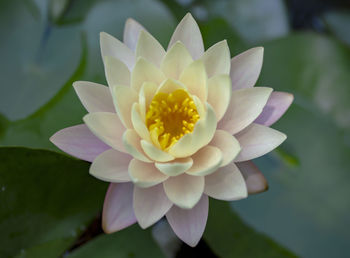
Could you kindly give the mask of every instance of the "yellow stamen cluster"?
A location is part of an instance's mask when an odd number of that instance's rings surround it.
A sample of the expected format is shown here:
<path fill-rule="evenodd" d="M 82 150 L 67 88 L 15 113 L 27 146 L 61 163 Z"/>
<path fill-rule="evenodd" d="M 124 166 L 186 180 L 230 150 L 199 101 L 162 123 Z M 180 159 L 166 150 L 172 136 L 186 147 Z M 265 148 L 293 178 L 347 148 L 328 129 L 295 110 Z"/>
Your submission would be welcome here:
<path fill-rule="evenodd" d="M 146 124 L 151 136 L 153 143 L 162 149 L 166 150 L 180 139 L 184 135 L 193 131 L 195 124 L 199 118 L 196 106 L 193 100 L 186 91 L 182 89 L 179 89 L 169 94 L 160 92 L 155 95 L 150 105 L 146 114 Z"/>

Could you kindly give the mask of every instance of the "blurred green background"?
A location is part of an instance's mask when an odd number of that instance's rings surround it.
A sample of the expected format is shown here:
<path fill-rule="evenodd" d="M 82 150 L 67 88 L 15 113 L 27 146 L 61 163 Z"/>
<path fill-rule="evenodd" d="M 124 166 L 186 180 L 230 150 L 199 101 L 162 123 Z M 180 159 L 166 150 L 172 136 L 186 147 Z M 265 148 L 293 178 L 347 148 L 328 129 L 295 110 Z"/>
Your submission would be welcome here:
<path fill-rule="evenodd" d="M 180 257 L 349 257 L 350 230 L 350 2 L 344 1 L 220 0 L 216 1 L 182 0 L 175 1 L 163 0 L 0 0 L 0 9 L 0 147 L 0 257 L 57 257 L 61 256 L 86 257 L 163 257 L 162 248 L 172 255 Z M 187 12 L 191 12 L 200 25 L 206 48 L 223 39 L 227 39 L 233 56 L 253 46 L 265 46 L 264 66 L 257 85 L 294 93 L 295 100 L 288 112 L 274 127 L 288 134 L 288 140 L 274 152 L 256 161 L 269 181 L 269 191 L 229 205 L 222 202 L 211 202 L 208 224 L 204 237 L 197 248 L 158 246 L 150 230 L 142 231 L 138 225 L 111 235 L 102 235 L 99 225 L 99 216 L 107 184 L 88 176 L 88 163 L 74 159 L 60 153 L 48 140 L 51 135 L 62 128 L 81 123 L 85 112 L 71 86 L 74 80 L 86 80 L 106 84 L 99 49 L 99 31 L 105 31 L 121 39 L 125 20 L 130 16 L 143 24 L 165 47 L 176 25 Z"/>

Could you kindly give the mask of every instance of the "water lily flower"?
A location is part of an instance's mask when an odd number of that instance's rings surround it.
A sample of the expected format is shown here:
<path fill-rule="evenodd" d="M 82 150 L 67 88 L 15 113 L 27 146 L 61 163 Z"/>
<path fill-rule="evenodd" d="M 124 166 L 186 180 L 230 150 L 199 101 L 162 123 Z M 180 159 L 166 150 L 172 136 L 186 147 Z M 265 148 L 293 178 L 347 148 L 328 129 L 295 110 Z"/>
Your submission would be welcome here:
<path fill-rule="evenodd" d="M 74 89 L 88 113 L 83 119 L 85 124 L 65 128 L 52 136 L 51 141 L 63 151 L 80 159 L 92 162 L 90 174 L 101 180 L 110 182 L 103 208 L 102 225 L 105 232 L 110 233 L 120 230 L 137 222 L 143 228 L 147 228 L 165 216 L 176 235 L 189 246 L 196 246 L 204 231 L 208 214 L 208 197 L 230 201 L 246 198 L 249 193 L 258 193 L 267 189 L 266 179 L 251 160 L 270 152 L 286 139 L 286 135 L 268 127 L 282 116 L 294 99 L 290 93 L 276 92 L 267 87 L 254 87 L 262 67 L 263 47 L 252 48 L 231 59 L 226 39 L 217 43 L 205 51 L 199 27 L 191 15 L 187 14 L 178 25 L 171 38 L 167 51 L 143 26 L 131 19 L 127 19 L 124 32 L 124 43 L 104 32 L 100 33 L 100 43 L 108 87 L 91 82 L 79 81 L 74 83 Z"/>

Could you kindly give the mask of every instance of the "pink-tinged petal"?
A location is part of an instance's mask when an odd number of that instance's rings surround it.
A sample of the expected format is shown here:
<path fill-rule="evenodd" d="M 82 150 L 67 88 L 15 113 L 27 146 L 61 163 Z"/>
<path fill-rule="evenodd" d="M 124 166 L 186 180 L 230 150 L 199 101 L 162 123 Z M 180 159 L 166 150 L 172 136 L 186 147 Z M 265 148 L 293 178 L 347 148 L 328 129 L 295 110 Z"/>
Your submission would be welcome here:
<path fill-rule="evenodd" d="M 262 112 L 259 116 L 254 122 L 254 123 L 261 124 L 267 126 L 269 126 L 276 122 L 287 110 L 293 101 L 294 99 L 294 95 L 286 92 L 278 92 L 276 91 L 271 94 L 269 99 Z"/>
<path fill-rule="evenodd" d="M 131 178 L 135 185 L 142 188 L 147 188 L 158 184 L 165 181 L 168 177 L 168 176 L 162 173 L 155 167 L 154 163 L 148 163 L 140 161 L 136 159 L 134 159 L 129 163 L 129 167 L 128 169 L 130 178 Z"/>
<path fill-rule="evenodd" d="M 146 30 L 145 28 L 136 21 L 134 19 L 128 18 L 126 21 L 124 29 L 123 40 L 126 45 L 133 51 L 135 52 L 137 43 L 138 41 L 139 35 L 142 30 Z"/>
<path fill-rule="evenodd" d="M 149 33 L 144 30 L 140 32 L 139 38 L 136 49 L 136 58 L 142 57 L 144 58 L 158 67 L 160 67 L 161 62 L 166 53 L 164 49 L 160 43 Z"/>
<path fill-rule="evenodd" d="M 95 159 L 90 167 L 90 174 L 99 179 L 103 181 L 118 183 L 127 182 L 131 181 L 128 172 L 128 165 L 132 158 L 129 154 L 123 153 L 112 149 L 106 151 L 101 154 Z"/>
<path fill-rule="evenodd" d="M 208 49 L 204 54 L 201 59 L 204 63 L 208 77 L 209 78 L 215 75 L 223 74 L 227 74 L 227 76 L 230 72 L 230 51 L 226 40 L 224 40 L 217 43 Z"/>
<path fill-rule="evenodd" d="M 216 170 L 218 169 L 221 164 L 223 157 L 223 155 L 219 148 L 212 146 L 208 146 L 210 145 L 204 147 L 197 152 L 192 156 L 193 161 L 193 165 L 192 166 L 186 173 L 190 175 L 197 176 L 204 176 L 212 173 Z"/>
<path fill-rule="evenodd" d="M 241 148 L 237 139 L 233 136 L 227 132 L 223 130 L 216 130 L 215 134 L 212 140 L 209 144 L 218 148 L 221 150 L 223 156 L 222 159 L 220 166 L 225 166 L 234 160 L 234 159 L 238 154 L 240 152 Z"/>
<path fill-rule="evenodd" d="M 175 204 L 180 207 L 186 209 L 190 209 L 194 207 L 200 199 L 202 195 L 204 188 L 204 177 L 198 176 L 192 176 L 185 174 L 177 176 L 168 178 L 163 184 L 165 192 L 170 200 Z"/>
<path fill-rule="evenodd" d="M 261 125 L 252 123 L 248 128 L 235 135 L 239 142 L 241 147 L 241 151 L 235 159 L 235 162 L 247 161 L 252 159 L 257 158 L 271 151 L 277 147 L 287 138 L 285 134 L 271 128 Z"/>
<path fill-rule="evenodd" d="M 268 184 L 266 179 L 262 173 L 256 166 L 252 161 L 247 161 L 245 162 L 240 162 L 236 163 L 236 164 L 243 176 L 245 180 L 249 194 L 255 194 L 263 192 L 268 190 Z"/>
<path fill-rule="evenodd" d="M 173 34 L 170 41 L 168 48 L 169 49 L 178 41 L 182 42 L 186 47 L 191 54 L 193 58 L 193 59 L 197 59 L 201 57 L 203 55 L 204 51 L 204 47 L 201 33 L 199 28 L 196 22 L 190 13 L 189 13 L 185 15 L 185 16 L 178 25 Z"/>
<path fill-rule="evenodd" d="M 268 100 L 270 95 L 271 95 L 272 89 L 267 87 L 257 87 L 251 88 L 238 90 L 232 92 L 230 103 L 224 116 L 218 125 L 218 128 L 227 131 L 231 134 L 235 134 L 239 132 L 251 124 L 261 113 Z"/>
<path fill-rule="evenodd" d="M 182 158 L 176 159 L 172 161 L 163 163 L 155 163 L 155 166 L 163 173 L 169 176 L 176 176 L 181 174 L 188 170 L 193 164 L 193 162 L 192 158 L 188 157 L 186 158 Z"/>
<path fill-rule="evenodd" d="M 123 229 L 135 223 L 136 219 L 133 208 L 133 189 L 134 187 L 132 183 L 111 183 L 107 191 L 103 207 L 102 218 L 102 226 L 103 230 L 107 233 L 112 233 Z"/>
<path fill-rule="evenodd" d="M 73 82 L 73 86 L 81 102 L 86 109 L 89 113 L 98 112 L 115 112 L 115 109 L 113 103 L 112 97 L 108 87 L 103 85 L 90 82 L 81 81 Z"/>
<path fill-rule="evenodd" d="M 130 70 L 134 67 L 135 63 L 135 55 L 132 50 L 129 49 L 125 44 L 121 42 L 117 39 L 110 35 L 104 32 L 100 32 L 100 40 L 101 54 L 103 59 L 105 59 L 105 56 L 111 56 L 123 62 L 128 68 Z"/>
<path fill-rule="evenodd" d="M 50 141 L 63 151 L 77 158 L 87 161 L 91 162 L 99 155 L 105 151 L 111 148 L 111 147 L 105 144 L 92 133 L 86 125 L 82 124 L 63 129 L 55 133 L 50 139 Z"/>
<path fill-rule="evenodd" d="M 238 168 L 234 163 L 231 163 L 226 166 L 219 169 L 216 172 L 205 177 L 205 186 L 204 193 L 216 199 L 229 201 L 242 199 L 247 197 L 248 193 L 245 181 L 241 173 Z"/>
<path fill-rule="evenodd" d="M 254 86 L 259 76 L 261 70 L 263 59 L 263 55 L 264 51 L 263 47 L 257 47 L 248 50 L 234 57 L 231 61 L 231 67 L 230 74 L 232 82 L 232 89 L 235 90 L 246 88 L 249 88 Z"/>
<path fill-rule="evenodd" d="M 147 157 L 142 148 L 140 143 L 141 139 L 135 130 L 127 129 L 129 130 L 126 130 L 122 137 L 122 140 L 126 150 L 131 155 L 135 158 L 144 162 L 147 162 L 152 163 L 152 161 Z"/>
<path fill-rule="evenodd" d="M 149 188 L 140 188 L 136 186 L 134 188 L 134 192 L 133 203 L 135 215 L 140 226 L 144 229 L 150 226 L 156 222 L 164 216 L 169 210 L 173 205 L 171 201 L 167 197 L 164 191 L 162 184 L 157 185 Z"/>
<path fill-rule="evenodd" d="M 122 136 L 125 131 L 125 129 L 116 113 L 99 112 L 94 113 L 90 113 L 84 116 L 83 119 L 85 123 L 92 132 L 101 140 L 113 148 L 117 150 L 122 152 L 126 152 L 125 148 L 122 141 Z"/>
<path fill-rule="evenodd" d="M 181 240 L 190 246 L 193 247 L 197 245 L 203 234 L 206 224 L 208 216 L 209 202 L 208 197 L 203 194 L 200 200 L 192 209 L 182 209 L 176 206 L 173 206 L 166 215 L 167 220 L 175 233 Z"/>

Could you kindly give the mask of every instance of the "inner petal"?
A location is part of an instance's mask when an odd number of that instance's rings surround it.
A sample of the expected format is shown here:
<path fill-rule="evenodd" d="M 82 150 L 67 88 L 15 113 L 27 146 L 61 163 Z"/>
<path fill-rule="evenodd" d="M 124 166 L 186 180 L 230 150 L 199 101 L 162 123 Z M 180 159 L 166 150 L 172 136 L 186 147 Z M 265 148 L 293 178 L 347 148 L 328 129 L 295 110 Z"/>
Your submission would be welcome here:
<path fill-rule="evenodd" d="M 196 123 L 200 118 L 195 104 L 192 98 L 185 89 L 178 89 L 170 93 L 166 93 L 160 92 L 156 94 L 152 100 L 150 105 L 146 114 L 146 125 L 150 133 L 152 141 L 155 145 L 164 150 L 167 150 L 183 136 L 188 133 L 192 132 Z"/>

